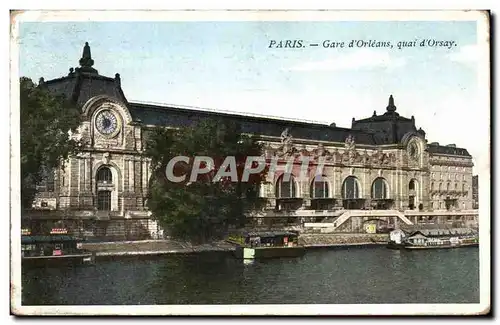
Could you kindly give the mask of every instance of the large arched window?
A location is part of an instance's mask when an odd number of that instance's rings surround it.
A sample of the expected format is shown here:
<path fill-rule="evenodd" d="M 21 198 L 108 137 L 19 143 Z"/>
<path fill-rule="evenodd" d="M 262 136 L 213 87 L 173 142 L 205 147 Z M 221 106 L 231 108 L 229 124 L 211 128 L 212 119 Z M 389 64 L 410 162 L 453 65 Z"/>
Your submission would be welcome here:
<path fill-rule="evenodd" d="M 97 175 L 97 182 L 102 183 L 111 183 L 112 181 L 112 175 L 111 170 L 107 167 L 102 167 L 98 170 Z"/>
<path fill-rule="evenodd" d="M 276 182 L 275 194 L 276 198 L 292 198 L 296 197 L 296 186 L 293 175 L 290 175 L 287 180 L 284 176 L 286 175 L 281 175 L 278 179 L 277 184 Z"/>
<path fill-rule="evenodd" d="M 345 199 L 355 199 L 359 198 L 359 185 L 357 180 L 356 177 L 352 176 L 348 176 L 344 181 L 342 187 L 342 198 Z"/>
<path fill-rule="evenodd" d="M 388 193 L 387 184 L 384 178 L 380 177 L 376 179 L 375 179 L 373 183 L 372 184 L 372 188 L 371 195 L 372 199 L 387 199 Z"/>
<path fill-rule="evenodd" d="M 314 199 L 315 198 L 329 198 L 329 185 L 327 181 L 325 176 L 317 176 L 319 177 L 315 177 L 315 178 L 311 184 L 310 189 L 310 197 Z"/>
<path fill-rule="evenodd" d="M 446 190 L 449 191 L 450 191 L 450 183 L 447 183 L 447 187 Z"/>

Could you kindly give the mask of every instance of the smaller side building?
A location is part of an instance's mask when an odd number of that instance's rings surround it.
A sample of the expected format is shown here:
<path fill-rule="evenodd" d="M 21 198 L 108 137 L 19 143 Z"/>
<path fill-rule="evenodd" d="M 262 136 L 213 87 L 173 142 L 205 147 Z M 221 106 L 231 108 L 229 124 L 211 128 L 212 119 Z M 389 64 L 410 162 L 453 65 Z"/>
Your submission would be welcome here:
<path fill-rule="evenodd" d="M 473 209 L 478 209 L 479 207 L 479 199 L 478 186 L 479 188 L 478 181 L 478 175 L 474 175 L 472 179 L 472 191 L 473 205 Z"/>

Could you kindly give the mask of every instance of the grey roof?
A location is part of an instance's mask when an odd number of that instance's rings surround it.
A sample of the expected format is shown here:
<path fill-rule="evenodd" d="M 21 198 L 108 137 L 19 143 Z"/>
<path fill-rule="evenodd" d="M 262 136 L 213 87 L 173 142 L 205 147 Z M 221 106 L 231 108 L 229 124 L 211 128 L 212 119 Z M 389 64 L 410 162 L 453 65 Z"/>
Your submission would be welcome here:
<path fill-rule="evenodd" d="M 425 138 L 425 131 L 420 128 L 417 130 L 414 117 L 408 118 L 401 116 L 396 111 L 397 109 L 392 94 L 389 98 L 389 103 L 386 108 L 386 112 L 378 116 L 375 110 L 371 117 L 358 120 L 352 119 L 352 129 L 362 130 L 366 132 L 371 132 L 375 133 L 376 140 L 378 143 L 389 144 L 396 144 L 403 143 L 405 137 L 409 134 L 413 134 L 420 137 Z"/>
<path fill-rule="evenodd" d="M 110 78 L 105 76 L 99 75 L 98 71 L 92 67 L 94 64 L 91 55 L 90 45 L 86 42 L 82 53 L 82 57 L 79 61 L 80 66 L 75 69 L 71 68 L 67 76 L 51 80 L 45 82 L 42 77 L 38 86 L 47 88 L 51 92 L 64 95 L 68 99 L 75 103 L 79 106 L 83 106 L 90 98 L 100 95 L 107 95 L 115 98 L 126 104 L 128 103 L 121 88 L 121 82 L 119 73 L 115 74 L 115 78 Z"/>
<path fill-rule="evenodd" d="M 252 231 L 254 232 L 249 232 L 245 233 L 246 236 L 251 237 L 267 237 L 286 236 L 297 236 L 297 234 L 292 232 L 282 231 Z"/>
<path fill-rule="evenodd" d="M 129 103 L 129 109 L 134 120 L 149 125 L 155 125 L 179 127 L 192 125 L 203 119 L 212 118 L 235 121 L 241 123 L 243 132 L 262 135 L 279 137 L 285 128 L 289 128 L 291 135 L 295 138 L 323 141 L 342 142 L 351 134 L 354 138 L 356 143 L 360 144 L 373 145 L 377 144 L 373 134 L 365 132 L 361 130 L 355 130 L 331 126 L 324 124 L 282 120 L 271 118 L 240 115 L 232 113 L 206 111 L 198 109 L 190 109 L 167 106 L 160 106 L 148 104 L 136 103 Z"/>
<path fill-rule="evenodd" d="M 107 95 L 116 98 L 126 104 L 127 100 L 120 86 L 120 78 L 118 74 L 116 75 L 115 79 L 99 75 L 94 73 L 80 72 L 77 69 L 77 72 L 71 72 L 68 76 L 39 83 L 41 87 L 45 87 L 51 92 L 64 95 L 66 98 L 71 100 L 79 106 L 83 106 L 90 98 L 100 95 Z"/>
<path fill-rule="evenodd" d="M 436 236 L 445 236 L 460 235 L 464 235 L 471 234 L 469 235 L 477 234 L 477 232 L 471 228 L 461 227 L 450 227 L 443 225 L 432 224 L 430 225 L 407 225 L 401 226 L 401 230 L 403 230 L 408 236 L 412 236 L 419 233 L 425 236 L 431 237 Z"/>
<path fill-rule="evenodd" d="M 441 154 L 455 155 L 471 157 L 471 156 L 466 149 L 448 146 L 443 146 L 436 144 L 432 143 L 428 145 L 428 152 L 432 153 Z"/>
<path fill-rule="evenodd" d="M 59 235 L 41 236 L 43 235 L 38 236 L 34 235 L 36 236 L 22 236 L 21 240 L 22 244 L 48 243 L 70 242 L 78 241 L 78 238 L 68 235 Z"/>

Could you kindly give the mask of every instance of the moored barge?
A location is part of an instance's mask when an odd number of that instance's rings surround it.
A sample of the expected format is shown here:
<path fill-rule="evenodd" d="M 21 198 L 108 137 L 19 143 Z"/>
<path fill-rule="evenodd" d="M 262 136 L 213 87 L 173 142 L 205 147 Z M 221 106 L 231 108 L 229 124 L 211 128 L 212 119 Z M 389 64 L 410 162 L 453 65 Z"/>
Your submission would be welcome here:
<path fill-rule="evenodd" d="M 21 260 L 23 266 L 37 266 L 60 265 L 91 264 L 95 264 L 95 253 L 82 249 L 80 239 L 74 236 L 69 235 L 64 231 L 60 229 L 51 231 L 50 235 L 33 235 L 25 229 L 23 229 L 21 239 Z"/>
<path fill-rule="evenodd" d="M 298 244 L 298 235 L 296 232 L 280 231 L 262 231 L 260 232 L 244 232 L 233 234 L 228 237 L 227 242 L 237 245 L 237 247 L 234 253 L 236 258 L 243 259 L 255 259 L 281 257 L 298 257 L 305 254 L 305 247 Z"/>
<path fill-rule="evenodd" d="M 390 239 L 387 247 L 391 249 L 406 249 L 411 250 L 434 249 L 440 249 L 479 246 L 478 232 L 471 228 L 458 228 L 448 227 L 444 225 L 414 225 L 412 226 L 407 226 L 396 229 L 390 232 Z"/>

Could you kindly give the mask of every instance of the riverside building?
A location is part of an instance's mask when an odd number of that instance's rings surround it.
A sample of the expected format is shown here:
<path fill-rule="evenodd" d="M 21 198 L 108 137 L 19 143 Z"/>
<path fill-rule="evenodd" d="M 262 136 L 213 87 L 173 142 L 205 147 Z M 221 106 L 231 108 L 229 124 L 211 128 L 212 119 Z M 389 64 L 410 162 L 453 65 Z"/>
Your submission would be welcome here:
<path fill-rule="evenodd" d="M 87 141 L 84 150 L 76 156 L 70 157 L 59 170 L 49 172 L 31 209 L 23 213 L 23 227 L 37 228 L 42 231 L 62 222 L 68 228 L 88 236 L 122 238 L 150 238 L 162 233 L 147 210 L 148 182 L 151 174 L 149 161 L 143 154 L 148 130 L 154 127 L 184 127 L 201 119 L 213 117 L 241 122 L 244 132 L 255 134 L 266 144 L 265 158 L 305 155 L 316 161 L 322 156 L 325 162 L 322 175 L 300 180 L 293 173 L 288 181 L 283 179 L 283 165 L 278 170 L 261 189 L 261 195 L 269 200 L 266 210 L 248 217 L 258 225 L 292 224 L 313 225 L 322 222 L 329 225 L 330 231 L 374 231 L 400 223 L 464 223 L 469 226 L 477 224 L 477 211 L 473 210 L 472 177 L 472 158 L 468 151 L 453 144 L 442 144 L 427 141 L 425 131 L 417 127 L 414 116 L 407 118 L 398 114 L 394 98 L 390 96 L 383 113 L 352 121 L 351 128 L 337 127 L 334 123 L 328 125 L 173 106 L 155 105 L 128 101 L 121 87 L 121 78 L 118 73 L 113 77 L 101 76 L 95 68 L 89 45 L 86 43 L 77 69 L 71 68 L 67 75 L 53 80 L 40 79 L 40 86 L 52 92 L 65 95 L 80 107 L 84 119 L 76 136 Z"/>

